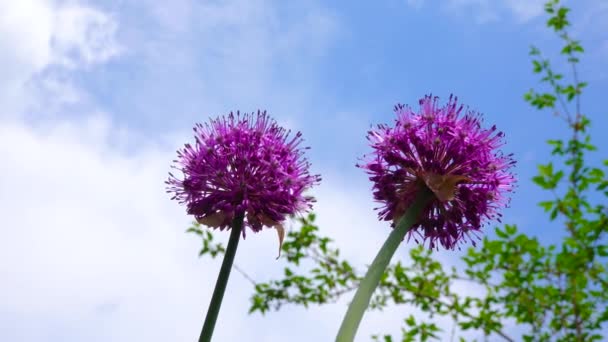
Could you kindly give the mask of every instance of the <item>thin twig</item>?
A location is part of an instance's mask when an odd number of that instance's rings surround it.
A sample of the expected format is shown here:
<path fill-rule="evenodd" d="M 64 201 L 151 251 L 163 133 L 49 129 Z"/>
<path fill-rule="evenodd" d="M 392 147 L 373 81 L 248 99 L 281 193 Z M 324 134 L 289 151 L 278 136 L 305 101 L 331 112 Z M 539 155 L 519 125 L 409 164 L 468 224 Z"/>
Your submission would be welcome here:
<path fill-rule="evenodd" d="M 257 284 L 253 278 L 251 277 L 236 264 L 233 264 L 233 268 L 238 272 L 247 280 L 253 285 L 256 286 Z"/>

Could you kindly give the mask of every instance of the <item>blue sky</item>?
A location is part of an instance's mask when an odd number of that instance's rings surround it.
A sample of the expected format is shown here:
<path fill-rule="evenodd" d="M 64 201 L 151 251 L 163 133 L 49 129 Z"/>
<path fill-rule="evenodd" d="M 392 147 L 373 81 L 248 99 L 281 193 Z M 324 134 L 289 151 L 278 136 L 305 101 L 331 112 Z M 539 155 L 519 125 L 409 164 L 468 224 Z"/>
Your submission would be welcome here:
<path fill-rule="evenodd" d="M 559 42 L 545 27 L 541 1 L 511 0 L 389 0 L 377 2 L 237 0 L 213 1 L 177 0 L 172 2 L 121 0 L 95 1 L 25 0 L 0 4 L 0 61 L 4 66 L 0 79 L 0 155 L 1 159 L 0 204 L 5 221 L 0 228 L 0 273 L 6 281 L 0 288 L 9 300 L 0 302 L 0 339 L 10 341 L 73 341 L 190 340 L 197 333 L 219 263 L 196 258 L 198 241 L 183 233 L 190 219 L 164 193 L 163 182 L 175 149 L 190 139 L 192 124 L 232 110 L 251 111 L 266 108 L 281 124 L 304 133 L 315 172 L 323 174 L 324 182 L 315 192 L 322 233 L 335 238 L 345 255 L 362 265 L 370 261 L 389 228 L 375 220 L 367 176 L 353 165 L 368 149 L 364 135 L 371 125 L 393 121 L 392 107 L 398 102 L 412 104 L 429 92 L 446 99 L 452 92 L 464 103 L 484 114 L 487 125 L 496 124 L 507 136 L 506 151 L 515 153 L 520 186 L 503 221 L 518 224 L 522 230 L 551 241 L 561 228 L 550 224 L 535 203 L 548 197 L 529 181 L 550 152 L 543 142 L 568 133 L 563 124 L 548 112 L 538 112 L 523 102 L 523 92 L 540 85 L 528 58 L 529 44 L 535 44 L 563 68 L 557 57 Z M 241 331 L 218 329 L 218 341 L 231 341 L 244 334 L 268 341 L 281 341 L 291 333 L 294 341 L 331 340 L 343 313 L 345 301 L 322 308 L 291 308 L 262 317 L 246 315 L 250 286 L 235 273 L 222 315 L 236 319 Z M 600 0 L 567 1 L 573 8 L 573 31 L 587 50 L 579 73 L 589 84 L 583 99 L 583 110 L 593 121 L 592 133 L 602 155 L 608 140 L 602 129 L 608 125 L 603 96 L 608 90 L 608 6 Z M 278 275 L 283 265 L 275 262 L 276 236 L 271 230 L 247 238 L 236 261 L 260 280 Z M 370 315 L 360 330 L 361 341 L 374 332 L 398 332 L 403 308 Z M 452 254 L 439 254 L 448 262 Z"/>

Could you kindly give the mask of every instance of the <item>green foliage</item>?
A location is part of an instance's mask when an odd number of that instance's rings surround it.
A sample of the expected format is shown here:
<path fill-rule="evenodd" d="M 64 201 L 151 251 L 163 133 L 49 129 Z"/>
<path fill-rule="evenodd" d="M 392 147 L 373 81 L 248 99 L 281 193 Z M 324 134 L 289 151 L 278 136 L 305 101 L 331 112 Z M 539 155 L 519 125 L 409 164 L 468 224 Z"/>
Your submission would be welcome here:
<path fill-rule="evenodd" d="M 530 54 L 533 58 L 533 72 L 542 76 L 541 82 L 549 84 L 551 92 L 539 93 L 532 89 L 524 95 L 524 99 L 537 109 L 550 108 L 555 109 L 555 102 L 559 101 L 563 115 L 569 116 L 567 104 L 576 98 L 577 113 L 580 113 L 580 103 L 578 99 L 583 89 L 588 83 L 578 81 L 575 65 L 579 62 L 579 57 L 584 51 L 579 41 L 572 39 L 566 30 L 570 25 L 567 16 L 569 9 L 560 5 L 559 0 L 549 0 L 545 6 L 545 12 L 550 15 L 546 25 L 553 30 L 565 43 L 560 53 L 565 56 L 572 67 L 574 80 L 572 84 L 563 84 L 564 75 L 553 70 L 548 59 L 544 58 L 537 47 L 531 45 Z"/>
<path fill-rule="evenodd" d="M 186 232 L 195 234 L 201 237 L 203 245 L 200 252 L 199 251 L 199 256 L 207 255 L 207 254 L 214 258 L 225 253 L 225 247 L 220 243 L 214 243 L 213 234 L 209 230 L 205 230 L 198 222 L 193 222 L 193 224 Z"/>
<path fill-rule="evenodd" d="M 469 248 L 461 259 L 462 267 L 446 269 L 434 256 L 432 251 L 419 247 L 411 248 L 408 263 L 396 262 L 386 271 L 372 299 L 370 310 L 381 309 L 391 305 L 404 305 L 422 310 L 427 318 L 406 316 L 400 339 L 380 334 L 371 337 L 375 341 L 419 341 L 467 339 L 459 334 L 476 331 L 493 340 L 520 341 L 603 341 L 602 331 L 608 318 L 608 275 L 607 266 L 608 246 L 604 236 L 608 226 L 608 210 L 605 204 L 608 197 L 607 160 L 599 167 L 589 165 L 587 155 L 596 150 L 588 133 L 590 120 L 580 112 L 580 94 L 586 83 L 577 80 L 576 66 L 584 49 L 565 32 L 569 26 L 568 11 L 558 0 L 549 0 L 544 9 L 550 17 L 546 24 L 565 42 L 561 52 L 572 68 L 573 83 L 565 83 L 563 75 L 553 70 L 548 60 L 543 58 L 539 49 L 531 47 L 533 71 L 541 76 L 541 83 L 548 85 L 549 92 L 529 91 L 524 97 L 535 109 L 551 108 L 571 129 L 572 135 L 566 139 L 548 140 L 552 149 L 550 162 L 538 166 L 538 174 L 532 181 L 547 192 L 549 199 L 538 204 L 549 216 L 550 222 L 535 231 L 544 234 L 551 234 L 561 239 L 558 243 L 549 244 L 536 237 L 521 233 L 514 224 L 495 229 L 496 239 L 485 238 L 477 248 Z M 345 294 L 352 295 L 364 273 L 342 257 L 330 238 L 319 236 L 319 229 L 314 223 L 314 215 L 299 219 L 300 228 L 289 232 L 282 248 L 282 257 L 287 263 L 283 278 L 255 284 L 250 311 L 264 314 L 288 304 L 309 306 L 333 302 Z M 204 238 L 201 254 L 215 256 L 224 251 L 220 244 L 213 244 L 212 235 L 197 228 L 189 229 Z M 459 330 L 445 331 L 432 320 L 439 316 L 450 318 Z M 455 289 L 459 283 L 479 291 L 463 294 Z M 570 106 L 574 106 L 574 113 L 569 113 Z"/>
<path fill-rule="evenodd" d="M 271 308 L 277 310 L 285 303 L 299 304 L 307 307 L 311 303 L 322 304 L 334 301 L 344 293 L 356 289 L 361 277 L 348 262 L 340 259 L 340 253 L 338 249 L 330 248 L 331 239 L 318 236 L 318 227 L 312 224 L 314 220 L 314 214 L 310 214 L 307 218 L 298 219 L 302 227 L 298 230 L 289 231 L 282 247 L 282 257 L 295 266 L 306 271 L 299 272 L 285 266 L 283 279 L 256 284 L 250 312 L 258 311 L 263 314 Z M 301 265 L 302 261 L 306 261 L 308 265 Z"/>
<path fill-rule="evenodd" d="M 404 321 L 407 327 L 408 328 L 402 328 L 402 342 L 412 342 L 417 340 L 416 337 L 423 342 L 427 341 L 438 340 L 439 338 L 437 334 L 440 330 L 435 323 L 426 323 L 424 322 L 418 323 L 416 319 L 413 315 L 408 316 Z M 376 335 L 372 336 L 373 341 L 382 342 L 392 342 L 394 341 L 391 335 Z"/>

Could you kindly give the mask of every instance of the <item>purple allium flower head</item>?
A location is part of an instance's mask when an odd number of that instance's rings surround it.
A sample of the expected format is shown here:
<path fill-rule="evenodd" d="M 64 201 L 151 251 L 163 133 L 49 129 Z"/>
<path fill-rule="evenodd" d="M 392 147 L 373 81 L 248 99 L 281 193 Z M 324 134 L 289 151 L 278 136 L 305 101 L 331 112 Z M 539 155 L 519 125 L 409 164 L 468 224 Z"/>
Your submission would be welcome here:
<path fill-rule="evenodd" d="M 202 224 L 222 230 L 229 227 L 236 214 L 245 214 L 244 224 L 255 232 L 260 231 L 263 226 L 278 228 L 287 216 L 310 209 L 314 198 L 303 195 L 307 189 L 320 181 L 320 175 L 310 175 L 308 170 L 310 165 L 303 155 L 304 148 L 299 147 L 302 140 L 300 131 L 290 138 L 290 132 L 281 127 L 263 111 L 251 114 L 231 113 L 226 116 L 220 117 L 204 125 L 198 124 L 194 127 L 195 145 L 187 144 L 181 149 L 177 151 L 178 157 L 173 168 L 182 172 L 184 178 L 179 178 L 170 173 L 167 182 L 167 192 L 173 193 L 173 198 L 186 205 L 188 214 L 192 215 Z M 281 240 L 282 226 L 279 235 Z"/>
<path fill-rule="evenodd" d="M 515 163 L 511 155 L 503 155 L 498 149 L 504 144 L 502 132 L 497 132 L 495 125 L 488 129 L 481 127 L 482 118 L 478 113 L 468 110 L 463 114 L 463 106 L 457 104 L 457 98 L 451 96 L 446 106 L 439 106 L 437 97 L 426 96 L 419 101 L 420 109 L 416 113 L 409 106 L 397 105 L 395 109 L 397 117 L 395 127 L 381 125 L 367 134 L 374 152 L 366 156 L 364 165 L 356 165 L 366 170 L 374 184 L 373 191 L 375 200 L 383 204 L 379 212 L 379 219 L 393 222 L 393 227 L 413 202 L 418 191 L 426 186 L 435 196 L 409 231 L 409 237 L 413 236 L 416 242 L 429 240 L 429 248 L 437 248 L 437 242 L 447 249 L 454 249 L 465 237 L 475 243 L 471 235 L 479 232 L 485 220 L 500 219 L 500 209 L 507 206 L 510 200 L 506 194 L 513 190 L 515 179 L 510 170 Z"/>

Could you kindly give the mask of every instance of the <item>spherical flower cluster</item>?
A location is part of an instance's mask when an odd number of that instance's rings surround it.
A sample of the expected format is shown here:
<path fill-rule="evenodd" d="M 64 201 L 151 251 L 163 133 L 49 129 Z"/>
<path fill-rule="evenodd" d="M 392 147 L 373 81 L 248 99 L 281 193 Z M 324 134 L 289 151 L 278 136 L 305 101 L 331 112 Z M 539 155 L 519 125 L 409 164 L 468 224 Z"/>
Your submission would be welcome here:
<path fill-rule="evenodd" d="M 438 243 L 447 249 L 454 249 L 465 237 L 475 243 L 472 237 L 480 230 L 485 220 L 500 219 L 499 209 L 508 205 L 509 199 L 506 195 L 513 190 L 515 179 L 510 170 L 515 163 L 511 155 L 503 155 L 498 149 L 504 144 L 502 132 L 497 132 L 495 125 L 488 129 L 481 128 L 481 115 L 468 109 L 462 116 L 463 107 L 457 104 L 457 98 L 451 96 L 447 104 L 439 107 L 437 97 L 426 96 L 419 101 L 420 109 L 416 113 L 409 106 L 397 105 L 395 109 L 397 117 L 395 127 L 381 125 L 367 134 L 374 152 L 365 157 L 365 163 L 357 166 L 365 169 L 373 183 L 373 192 L 375 200 L 383 204 L 379 212 L 379 219 L 393 221 L 393 227 L 413 202 L 418 192 L 426 187 L 435 195 L 410 230 L 408 235 L 418 242 L 428 240 L 430 248 L 436 248 Z"/>
<path fill-rule="evenodd" d="M 299 147 L 302 140 L 300 131 L 290 138 L 290 132 L 281 127 L 264 112 L 257 111 L 257 114 L 230 114 L 216 119 L 205 125 L 197 124 L 194 129 L 195 137 L 195 145 L 187 144 L 181 149 L 177 151 L 178 157 L 173 168 L 179 170 L 184 178 L 179 178 L 170 172 L 166 191 L 173 194 L 173 198 L 186 205 L 188 214 L 192 215 L 202 224 L 222 230 L 230 227 L 232 221 L 237 214 L 245 215 L 244 225 L 257 233 L 263 226 L 276 227 L 290 215 L 310 209 L 314 198 L 303 195 L 307 189 L 320 181 L 320 175 L 309 175 L 309 163 L 303 156 L 304 148 Z"/>

